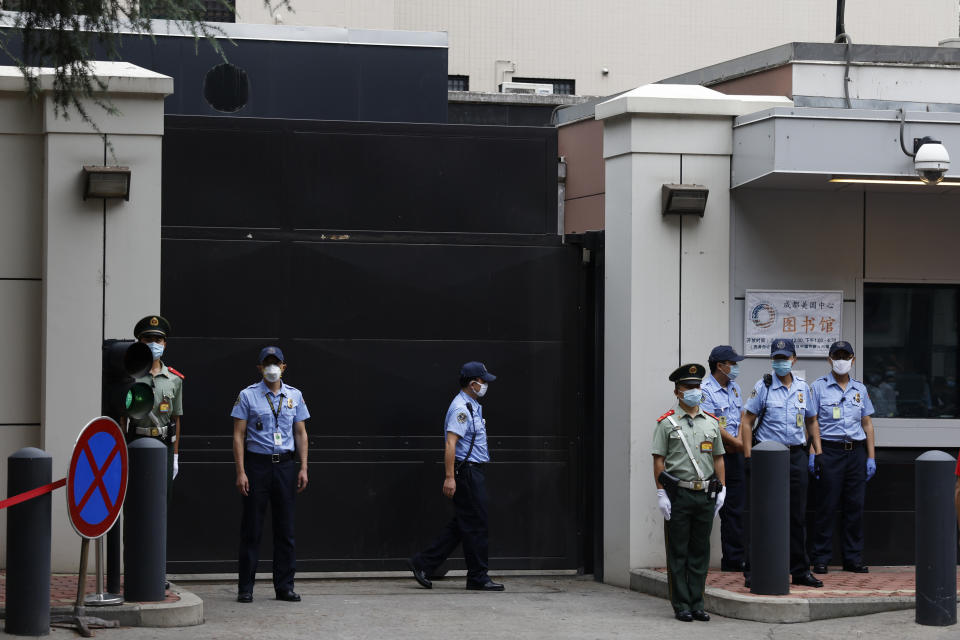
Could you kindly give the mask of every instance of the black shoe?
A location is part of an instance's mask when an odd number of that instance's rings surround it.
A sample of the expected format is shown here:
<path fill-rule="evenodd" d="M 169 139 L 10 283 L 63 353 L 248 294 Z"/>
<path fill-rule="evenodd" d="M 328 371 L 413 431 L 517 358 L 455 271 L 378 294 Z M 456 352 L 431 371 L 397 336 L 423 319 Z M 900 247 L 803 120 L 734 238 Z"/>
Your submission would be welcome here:
<path fill-rule="evenodd" d="M 253 599 L 252 593 L 238 593 L 237 602 L 242 603 L 252 603 Z"/>
<path fill-rule="evenodd" d="M 498 592 L 506 590 L 503 584 L 490 580 L 485 583 L 479 584 L 471 583 L 467 583 L 466 588 L 468 590 L 473 590 L 493 592 Z"/>
<path fill-rule="evenodd" d="M 280 592 L 276 592 L 276 599 L 278 600 L 290 602 L 301 602 L 301 596 L 292 590 L 288 591 Z"/>
<path fill-rule="evenodd" d="M 169 590 L 170 588 L 170 583 L 171 582 L 167 581 L 165 583 L 165 590 Z"/>
<path fill-rule="evenodd" d="M 701 609 L 702 610 L 697 610 L 692 612 L 692 618 L 698 621 L 703 621 L 705 622 L 710 620 L 710 615 Z"/>
<path fill-rule="evenodd" d="M 749 589 L 750 587 L 751 589 L 751 579 L 748 575 L 744 580 L 744 587 Z"/>
<path fill-rule="evenodd" d="M 693 622 L 693 615 L 690 611 L 686 610 L 682 610 L 675 613 L 675 619 L 685 622 Z"/>
<path fill-rule="evenodd" d="M 744 571 L 745 567 L 745 562 L 730 562 L 721 560 L 720 568 L 722 572 L 740 572 Z"/>
<path fill-rule="evenodd" d="M 823 582 L 815 577 L 809 572 L 801 575 L 796 575 L 792 577 L 792 584 L 797 585 L 815 587 L 819 588 L 823 586 Z"/>
<path fill-rule="evenodd" d="M 432 583 L 426 572 L 415 563 L 412 559 L 407 559 L 407 567 L 412 571 L 415 579 L 423 588 L 432 589 Z"/>
<path fill-rule="evenodd" d="M 859 573 L 869 573 L 869 567 L 861 563 L 857 563 L 853 564 L 843 564 L 843 570 L 848 572 Z"/>
<path fill-rule="evenodd" d="M 825 564 L 814 564 L 812 570 L 813 573 L 820 574 L 828 574 L 828 566 Z"/>

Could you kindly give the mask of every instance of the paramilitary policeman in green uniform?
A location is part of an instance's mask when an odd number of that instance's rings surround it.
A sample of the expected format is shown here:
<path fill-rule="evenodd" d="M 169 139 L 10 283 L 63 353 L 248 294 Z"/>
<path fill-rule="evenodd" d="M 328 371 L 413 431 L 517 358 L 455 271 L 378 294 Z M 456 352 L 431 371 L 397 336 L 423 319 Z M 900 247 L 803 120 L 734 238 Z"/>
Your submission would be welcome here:
<path fill-rule="evenodd" d="M 654 430 L 652 447 L 654 474 L 658 498 L 658 506 L 665 519 L 664 527 L 669 591 L 676 618 L 687 623 L 693 620 L 707 621 L 711 618 L 704 610 L 703 596 L 710 557 L 710 535 L 714 518 L 722 506 L 725 495 L 723 447 L 719 419 L 699 408 L 704 394 L 699 386 L 707 370 L 699 364 L 685 364 L 673 371 L 670 376 L 677 402 L 675 407 L 660 417 Z"/>
<path fill-rule="evenodd" d="M 168 366 L 161 360 L 170 330 L 170 323 L 159 314 L 143 317 L 136 325 L 134 331 L 135 338 L 149 347 L 153 356 L 153 363 L 148 373 L 136 380 L 151 386 L 154 393 L 154 406 L 150 413 L 143 418 L 137 419 L 130 418 L 127 427 L 128 440 L 132 441 L 141 437 L 157 437 L 168 447 L 168 468 L 167 499 L 169 505 L 172 495 L 172 482 L 178 472 L 179 457 L 178 453 L 181 428 L 183 385 L 183 374 Z"/>

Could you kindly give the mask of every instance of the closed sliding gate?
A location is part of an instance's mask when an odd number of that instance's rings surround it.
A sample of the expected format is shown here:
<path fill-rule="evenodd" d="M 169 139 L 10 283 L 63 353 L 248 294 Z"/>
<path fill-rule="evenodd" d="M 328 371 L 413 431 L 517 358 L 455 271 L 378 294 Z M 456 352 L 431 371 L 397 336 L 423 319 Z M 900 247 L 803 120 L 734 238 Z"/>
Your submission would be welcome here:
<path fill-rule="evenodd" d="M 174 327 L 165 360 L 185 373 L 184 434 L 170 520 L 168 567 L 173 574 L 235 571 L 241 502 L 234 487 L 231 408 L 239 390 L 257 380 L 255 357 L 263 345 L 280 344 L 289 362 L 285 380 L 303 391 L 309 410 L 309 488 L 298 498 L 296 531 L 299 571 L 358 571 L 402 569 L 404 559 L 429 542 L 452 512 L 442 494 L 442 423 L 462 361 L 482 359 L 498 377 L 483 402 L 494 464 L 489 468 L 492 569 L 590 569 L 592 558 L 591 466 L 584 452 L 584 254 L 557 236 L 557 143 L 554 129 L 186 117 L 167 116 L 163 155 L 162 310 Z M 271 556 L 269 523 L 265 529 L 261 558 Z"/>

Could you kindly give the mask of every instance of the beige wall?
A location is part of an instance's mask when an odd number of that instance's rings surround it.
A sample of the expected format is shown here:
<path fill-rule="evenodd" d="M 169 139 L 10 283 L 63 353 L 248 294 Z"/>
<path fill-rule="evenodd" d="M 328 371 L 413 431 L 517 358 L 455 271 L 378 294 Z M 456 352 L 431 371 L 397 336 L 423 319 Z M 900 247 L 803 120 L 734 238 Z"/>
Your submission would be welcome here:
<path fill-rule="evenodd" d="M 371 0 L 363 3 L 346 0 L 290 0 L 295 13 L 279 12 L 283 24 L 449 32 L 449 74 L 469 75 L 471 90 L 495 91 L 498 83 L 511 78 L 499 60 L 513 61 L 517 77 L 576 79 L 577 92 L 582 95 L 606 95 L 792 41 L 833 42 L 836 0 L 722 0 L 714 2 L 699 0 L 648 1 L 598 0 L 591 2 L 544 0 L 483 0 Z M 958 33 L 958 5 L 956 0 L 847 0 L 845 24 L 855 43 L 931 46 Z M 237 0 L 237 22 L 272 24 L 276 22 L 261 0 Z"/>
<path fill-rule="evenodd" d="M 0 188 L 4 200 L 0 214 L 0 349 L 6 365 L 0 369 L 0 460 L 26 445 L 42 448 L 53 457 L 53 479 L 64 478 L 75 439 L 86 423 L 100 414 L 100 376 L 101 344 L 104 337 L 129 337 L 135 319 L 159 309 L 160 263 L 160 168 L 164 96 L 172 92 L 171 78 L 124 63 L 95 63 L 95 72 L 110 85 L 110 98 L 121 114 L 111 117 L 91 103 L 86 108 L 114 148 L 108 163 L 130 166 L 133 175 L 130 201 L 83 200 L 82 165 L 103 165 L 105 140 L 75 113 L 68 119 L 55 116 L 49 96 L 50 74 L 41 73 L 41 98 L 30 102 L 23 90 L 23 81 L 15 67 L 0 67 Z M 67 518 L 63 490 L 53 497 L 53 571 L 76 571 L 80 541 Z M 0 548 L 4 547 L 6 511 L 0 511 Z M 0 495 L 6 495 L 6 474 L 0 474 Z M 133 282 L 146 283 L 146 287 L 131 287 Z"/>

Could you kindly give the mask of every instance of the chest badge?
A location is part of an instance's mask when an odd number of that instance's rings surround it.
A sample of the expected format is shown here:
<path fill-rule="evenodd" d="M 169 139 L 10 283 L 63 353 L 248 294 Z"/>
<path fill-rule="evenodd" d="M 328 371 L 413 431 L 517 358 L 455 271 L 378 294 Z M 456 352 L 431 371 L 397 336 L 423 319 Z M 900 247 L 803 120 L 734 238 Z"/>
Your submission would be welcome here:
<path fill-rule="evenodd" d="M 703 441 L 700 445 L 700 451 L 704 453 L 709 453 L 713 451 L 713 443 L 710 441 Z"/>
<path fill-rule="evenodd" d="M 802 390 L 798 395 L 798 400 L 800 403 L 804 403 L 804 398 Z"/>
<path fill-rule="evenodd" d="M 294 406 L 292 398 L 288 398 L 287 401 L 287 405 L 288 409 L 293 409 Z"/>
<path fill-rule="evenodd" d="M 735 397 L 739 398 L 739 394 L 737 389 L 734 389 L 734 391 Z"/>
<path fill-rule="evenodd" d="M 855 401 L 856 403 L 860 403 L 861 401 L 861 397 L 859 392 L 858 391 L 855 395 Z"/>

